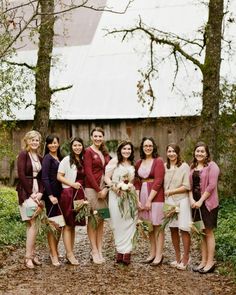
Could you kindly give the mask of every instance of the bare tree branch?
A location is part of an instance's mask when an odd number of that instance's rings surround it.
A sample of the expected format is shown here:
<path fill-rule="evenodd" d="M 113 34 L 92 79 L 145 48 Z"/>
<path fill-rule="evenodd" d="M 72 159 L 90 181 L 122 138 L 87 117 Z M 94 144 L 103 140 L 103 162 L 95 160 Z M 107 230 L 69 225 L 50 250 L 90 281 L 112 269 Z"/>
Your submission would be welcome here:
<path fill-rule="evenodd" d="M 57 88 L 51 89 L 50 93 L 51 91 L 51 94 L 53 94 L 57 92 L 67 90 L 73 87 L 73 85 L 68 85 L 68 86 Z"/>
<path fill-rule="evenodd" d="M 2 60 L 2 62 L 4 62 L 10 65 L 18 66 L 23 67 L 25 67 L 31 70 L 35 71 L 36 69 L 36 67 L 34 66 L 32 66 L 24 62 L 25 63 L 20 63 L 7 60 Z"/>
<path fill-rule="evenodd" d="M 67 4 L 68 8 L 67 9 L 59 10 L 61 11 L 51 13 L 51 14 L 56 15 L 65 13 L 75 9 L 82 8 L 89 9 L 95 11 L 107 12 L 117 14 L 124 14 L 130 6 L 133 1 L 134 3 L 134 0 L 129 0 L 129 1 L 124 9 L 125 10 L 120 11 L 116 11 L 111 8 L 107 7 L 106 9 L 106 5 L 100 7 L 96 7 L 92 5 L 86 5 L 89 1 L 90 0 L 85 0 L 80 4 L 79 5 L 73 4 Z M 41 13 L 37 14 L 40 15 L 44 15 Z"/>

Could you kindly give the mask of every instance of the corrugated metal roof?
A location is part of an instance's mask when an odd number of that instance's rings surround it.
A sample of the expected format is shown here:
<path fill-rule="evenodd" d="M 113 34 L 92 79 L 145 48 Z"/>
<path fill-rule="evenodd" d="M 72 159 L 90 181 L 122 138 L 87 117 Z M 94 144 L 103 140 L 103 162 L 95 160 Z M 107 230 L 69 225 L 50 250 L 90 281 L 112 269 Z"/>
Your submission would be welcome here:
<path fill-rule="evenodd" d="M 182 116 L 197 115 L 201 108 L 201 100 L 193 95 L 193 91 L 196 93 L 201 91 L 200 75 L 191 64 L 186 68 L 182 67 L 177 81 L 178 88 L 172 91 L 171 79 L 174 75 L 175 67 L 170 61 L 166 61 L 160 68 L 159 79 L 153 82 L 158 97 L 153 112 L 150 114 L 147 106 L 143 107 L 137 100 L 136 85 L 139 78 L 138 70 L 144 66 L 147 60 L 145 53 L 146 47 L 145 40 L 141 38 L 130 38 L 128 42 L 121 42 L 121 37 L 105 36 L 104 28 L 119 28 L 134 24 L 140 15 L 151 24 L 159 24 L 162 29 L 167 31 L 176 28 L 177 32 L 186 29 L 186 35 L 191 33 L 202 22 L 198 19 L 189 23 L 190 18 L 186 11 L 193 9 L 189 2 L 187 6 L 181 5 L 189 1 L 180 0 L 174 1 L 177 6 L 165 6 L 166 1 L 159 1 L 164 6 L 157 7 L 156 2 L 152 0 L 146 1 L 137 0 L 126 14 L 121 15 L 108 13 L 102 13 L 101 17 L 91 43 L 85 45 L 54 48 L 54 53 L 59 59 L 58 63 L 53 68 L 51 75 L 51 87 L 61 87 L 73 83 L 73 88 L 53 95 L 57 105 L 51 109 L 51 119 L 97 119 L 132 118 Z M 18 60 L 31 62 L 36 62 L 36 50 L 18 52 Z M 29 120 L 33 119 L 34 112 L 32 107 L 26 110 L 15 111 L 17 118 L 21 120 Z M 176 21 L 174 18 L 173 9 L 180 9 L 184 12 L 186 17 L 180 16 L 176 13 Z M 120 0 L 118 9 L 128 1 Z M 34 99 L 34 93 L 29 93 L 27 99 Z M 115 1 L 107 1 L 111 8 Z M 159 53 L 164 56 L 168 53 L 164 50 Z M 195 9 L 195 15 L 200 14 L 200 10 Z"/>

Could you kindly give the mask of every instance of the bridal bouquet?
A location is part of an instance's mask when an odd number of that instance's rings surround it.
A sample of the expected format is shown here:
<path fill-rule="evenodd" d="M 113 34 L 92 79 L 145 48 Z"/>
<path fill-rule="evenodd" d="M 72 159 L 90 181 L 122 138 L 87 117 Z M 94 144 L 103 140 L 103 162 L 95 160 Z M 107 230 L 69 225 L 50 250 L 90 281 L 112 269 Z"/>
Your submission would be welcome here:
<path fill-rule="evenodd" d="M 162 226 L 161 224 L 161 229 L 164 230 L 169 223 L 174 220 L 177 219 L 179 212 L 179 206 L 174 205 L 164 204 L 163 210 L 164 212 L 164 216 Z"/>
<path fill-rule="evenodd" d="M 128 213 L 133 220 L 135 218 L 137 211 L 137 197 L 136 193 L 135 188 L 131 182 L 129 174 L 124 174 L 121 178 L 120 182 L 116 183 L 115 186 L 115 190 L 118 196 L 118 206 L 122 217 L 127 217 Z"/>
<path fill-rule="evenodd" d="M 75 219 L 79 222 L 87 217 L 89 217 L 93 228 L 95 229 L 99 226 L 98 225 L 102 219 L 102 217 L 99 213 L 99 210 L 92 210 L 92 208 L 90 202 L 86 200 L 78 200 L 74 201 L 74 211 L 77 213 Z"/>
<path fill-rule="evenodd" d="M 74 211 L 77 213 L 75 219 L 79 222 L 89 216 L 90 216 L 91 212 L 91 207 L 90 203 L 86 200 L 76 200 L 78 201 L 74 202 Z"/>
<path fill-rule="evenodd" d="M 136 226 L 136 230 L 132 239 L 132 244 L 135 246 L 137 242 L 140 237 L 145 239 L 148 240 L 149 238 L 149 233 L 153 231 L 153 226 L 151 222 L 152 221 L 141 219 L 140 218 L 137 222 Z"/>
<path fill-rule="evenodd" d="M 48 232 L 52 232 L 53 235 L 57 238 L 61 229 L 60 230 L 60 226 L 54 221 L 49 219 L 46 213 L 46 209 L 43 201 L 38 201 L 37 204 L 38 205 L 33 215 L 32 214 L 32 218 L 35 218 L 35 223 L 36 227 L 39 232 L 45 231 Z"/>

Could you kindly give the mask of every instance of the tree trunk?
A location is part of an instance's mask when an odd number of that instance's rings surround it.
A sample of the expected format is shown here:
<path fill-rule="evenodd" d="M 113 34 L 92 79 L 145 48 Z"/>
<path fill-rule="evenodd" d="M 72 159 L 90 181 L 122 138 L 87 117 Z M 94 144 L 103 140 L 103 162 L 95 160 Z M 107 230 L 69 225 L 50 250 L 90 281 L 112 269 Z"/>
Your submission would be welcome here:
<path fill-rule="evenodd" d="M 217 160 L 218 156 L 217 139 L 218 130 L 219 112 L 219 102 L 221 93 L 220 90 L 220 76 L 221 54 L 222 20 L 223 22 L 223 10 L 224 0 L 209 0 L 209 15 L 205 33 L 206 35 L 206 49 L 204 65 L 203 72 L 203 97 L 202 120 L 201 139 L 205 141 L 209 146 L 212 153 L 213 158 Z"/>
<path fill-rule="evenodd" d="M 54 10 L 54 0 L 40 0 L 41 12 L 41 21 L 39 33 L 39 44 L 37 64 L 35 77 L 36 81 L 35 90 L 36 97 L 35 112 L 34 119 L 33 128 L 41 133 L 43 142 L 45 140 L 48 130 L 51 98 L 50 79 L 51 59 L 53 47 L 54 30 L 54 26 L 55 18 L 53 14 Z"/>

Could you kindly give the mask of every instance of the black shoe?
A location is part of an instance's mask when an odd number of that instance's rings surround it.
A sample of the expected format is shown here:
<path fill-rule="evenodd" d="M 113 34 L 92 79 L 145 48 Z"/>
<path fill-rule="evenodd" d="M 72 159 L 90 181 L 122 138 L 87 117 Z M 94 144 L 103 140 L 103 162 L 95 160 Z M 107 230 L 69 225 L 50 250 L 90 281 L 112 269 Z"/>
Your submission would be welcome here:
<path fill-rule="evenodd" d="M 192 268 L 192 271 L 195 272 L 200 272 L 198 271 L 203 270 L 204 267 L 200 268 L 198 267 L 200 266 L 196 266 Z"/>
<path fill-rule="evenodd" d="M 148 259 L 142 262 L 144 264 L 149 264 L 153 262 L 155 258 L 156 257 L 152 257 L 154 258 Z"/>
<path fill-rule="evenodd" d="M 205 274 L 214 272 L 216 266 L 214 263 L 211 268 L 207 270 L 204 270 L 204 268 L 200 269 L 199 272 L 201 274 Z"/>

